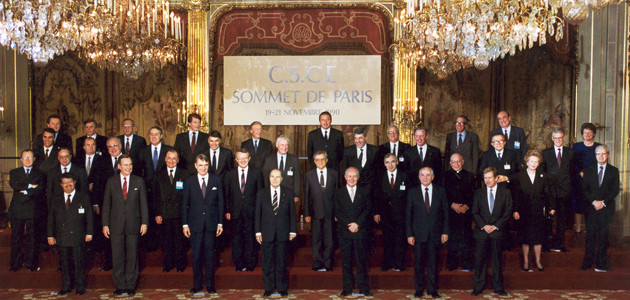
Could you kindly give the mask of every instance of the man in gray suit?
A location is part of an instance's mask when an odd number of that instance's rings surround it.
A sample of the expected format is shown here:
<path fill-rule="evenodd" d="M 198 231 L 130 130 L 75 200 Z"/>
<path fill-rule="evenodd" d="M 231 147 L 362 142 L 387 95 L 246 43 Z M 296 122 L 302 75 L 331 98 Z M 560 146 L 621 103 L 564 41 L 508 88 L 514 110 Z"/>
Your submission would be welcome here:
<path fill-rule="evenodd" d="M 143 235 L 147 232 L 149 217 L 145 184 L 143 178 L 131 174 L 133 167 L 132 159 L 128 155 L 124 154 L 119 157 L 117 165 L 120 173 L 111 177 L 107 182 L 104 194 L 102 214 L 103 235 L 111 240 L 113 267 L 112 277 L 116 288 L 114 295 L 135 295 L 135 289 L 138 273 L 137 249 L 139 234 Z"/>
<path fill-rule="evenodd" d="M 467 124 L 469 121 L 465 115 L 460 115 L 456 117 L 455 126 L 456 131 L 448 133 L 446 139 L 445 154 L 444 158 L 450 158 L 453 153 L 457 153 L 461 155 L 464 162 L 463 169 L 475 174 L 477 173 L 479 158 L 479 145 L 478 136 L 476 133 L 466 130 Z M 446 170 L 450 169 L 450 167 L 446 165 Z M 448 165 L 448 162 L 444 163 Z"/>
<path fill-rule="evenodd" d="M 290 143 L 288 137 L 281 135 L 276 140 L 277 153 L 267 156 L 263 165 L 263 175 L 265 182 L 265 186 L 269 186 L 269 176 L 272 169 L 279 169 L 282 173 L 283 180 L 280 186 L 293 190 L 294 200 L 295 203 L 299 202 L 299 198 L 301 191 L 301 168 L 297 156 L 288 153 L 289 143 Z"/>

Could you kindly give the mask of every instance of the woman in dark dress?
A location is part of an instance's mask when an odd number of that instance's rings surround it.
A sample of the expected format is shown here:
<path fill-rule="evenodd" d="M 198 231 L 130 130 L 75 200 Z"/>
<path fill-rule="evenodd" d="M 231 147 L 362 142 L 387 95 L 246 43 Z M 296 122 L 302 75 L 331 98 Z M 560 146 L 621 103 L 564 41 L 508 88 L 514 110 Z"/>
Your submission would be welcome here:
<path fill-rule="evenodd" d="M 584 141 L 573 144 L 572 149 L 574 150 L 576 162 L 575 167 L 576 172 L 573 176 L 572 197 L 573 208 L 575 213 L 574 229 L 576 233 L 581 233 L 584 216 L 584 204 L 585 200 L 582 190 L 582 179 L 584 169 L 596 163 L 595 150 L 600 144 L 594 141 L 596 131 L 596 127 L 591 123 L 584 123 L 581 127 L 581 133 Z"/>
<path fill-rule="evenodd" d="M 533 245 L 537 268 L 541 271 L 545 270 L 540 261 L 542 246 L 545 236 L 545 212 L 551 206 L 550 214 L 553 215 L 555 211 L 548 195 L 548 184 L 547 175 L 537 168 L 542 161 L 542 156 L 538 150 L 530 150 L 525 154 L 526 169 L 513 176 L 512 180 L 514 195 L 514 208 L 513 217 L 518 223 L 519 240 L 522 246 L 523 254 L 523 271 L 528 272 L 532 272 L 529 268 L 529 251 L 530 245 Z"/>

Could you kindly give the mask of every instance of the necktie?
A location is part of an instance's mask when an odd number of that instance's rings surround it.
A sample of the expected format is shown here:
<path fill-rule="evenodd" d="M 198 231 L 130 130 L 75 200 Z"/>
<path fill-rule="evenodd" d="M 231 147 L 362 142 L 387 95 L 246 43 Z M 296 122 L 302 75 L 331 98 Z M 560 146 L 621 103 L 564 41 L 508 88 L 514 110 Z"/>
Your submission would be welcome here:
<path fill-rule="evenodd" d="M 462 139 L 462 135 L 463 134 L 459 133 L 458 146 L 458 147 L 461 146 L 462 142 L 463 143 Z"/>
<path fill-rule="evenodd" d="M 219 170 L 218 169 L 216 158 L 216 149 L 214 152 L 213 150 L 212 166 L 213 166 L 215 170 Z"/>
<path fill-rule="evenodd" d="M 508 132 L 506 128 L 504 131 L 504 135 L 506 139 L 506 143 L 508 139 L 509 141 Z"/>
<path fill-rule="evenodd" d="M 255 141 L 254 142 L 254 151 L 255 155 L 257 153 L 258 145 L 258 140 L 257 140 Z"/>
<path fill-rule="evenodd" d="M 174 176 L 172 168 L 170 171 L 170 177 L 169 175 L 170 183 L 172 184 L 174 180 Z"/>
<path fill-rule="evenodd" d="M 558 166 L 559 167 L 561 167 L 562 156 L 561 152 L 561 148 L 558 148 L 557 160 Z"/>
<path fill-rule="evenodd" d="M 242 170 L 241 179 L 241 189 L 240 187 L 241 193 L 244 193 L 245 188 L 246 184 L 246 178 L 244 173 L 244 169 Z"/>
<path fill-rule="evenodd" d="M 118 170 L 117 163 L 117 157 L 112 157 L 113 161 L 113 168 L 115 172 Z"/>
<path fill-rule="evenodd" d="M 195 152 L 196 140 L 196 132 L 192 132 L 191 147 L 191 152 L 193 153 Z"/>
<path fill-rule="evenodd" d="M 67 195 L 67 200 L 66 198 L 65 206 L 66 210 L 70 210 L 69 209 L 71 202 L 71 195 Z"/>
<path fill-rule="evenodd" d="M 28 168 L 27 170 L 26 168 L 26 172 L 27 178 L 30 174 L 30 168 Z"/>
<path fill-rule="evenodd" d="M 130 148 L 129 139 L 127 136 L 126 141 L 126 145 L 125 150 L 126 148 L 126 154 L 129 154 Z"/>
<path fill-rule="evenodd" d="M 63 174 L 67 173 L 68 171 L 67 172 L 67 167 L 62 168 L 64 169 Z"/>
<path fill-rule="evenodd" d="M 128 192 L 127 194 L 127 180 L 125 176 L 124 179 L 122 190 L 124 199 L 126 200 L 127 196 Z"/>
<path fill-rule="evenodd" d="M 49 149 L 46 149 L 45 152 L 45 158 L 48 159 L 49 155 Z"/>
<path fill-rule="evenodd" d="M 89 176 L 91 168 L 91 157 L 88 156 L 87 161 L 86 168 L 86 172 L 88 176 Z"/>
<path fill-rule="evenodd" d="M 355 192 L 354 188 L 353 188 L 351 189 L 350 190 L 350 194 L 351 202 L 354 202 Z"/>
<path fill-rule="evenodd" d="M 205 180 L 205 177 L 202 177 L 202 183 L 201 187 L 202 193 L 202 195 L 205 199 L 207 187 Z"/>
<path fill-rule="evenodd" d="M 360 152 L 358 159 L 360 162 L 361 167 L 363 167 L 363 147 L 362 149 L 361 147 Z"/>
<path fill-rule="evenodd" d="M 500 161 L 501 159 L 501 153 L 497 153 L 498 160 Z"/>
<path fill-rule="evenodd" d="M 393 144 L 392 154 L 393 153 L 397 158 L 396 148 L 396 144 Z"/>
<path fill-rule="evenodd" d="M 325 188 L 325 183 L 324 178 L 323 171 L 320 170 L 320 174 L 319 181 L 321 187 L 324 188 Z"/>
<path fill-rule="evenodd" d="M 490 198 L 490 207 L 489 205 L 490 214 L 492 214 L 495 200 L 493 193 L 493 191 L 494 190 L 490 189 L 489 200 Z"/>
<path fill-rule="evenodd" d="M 324 137 L 327 141 L 328 140 L 328 136 L 327 132 L 329 131 L 324 131 Z"/>
<path fill-rule="evenodd" d="M 420 162 L 422 165 L 423 161 L 423 154 L 422 147 L 419 147 L 419 152 Z"/>
<path fill-rule="evenodd" d="M 279 168 L 281 172 L 284 172 L 284 164 L 283 157 L 285 156 L 281 156 L 281 159 L 279 164 Z"/>
<path fill-rule="evenodd" d="M 598 178 L 599 186 L 601 186 L 603 178 L 603 166 L 600 166 L 600 168 L 598 174 Z"/>
<path fill-rule="evenodd" d="M 274 193 L 272 203 L 274 214 L 275 215 L 277 215 L 277 212 L 279 205 L 277 190 L 274 190 Z"/>
<path fill-rule="evenodd" d="M 394 175 L 392 172 L 390 180 L 390 186 L 393 191 L 394 187 Z"/>
<path fill-rule="evenodd" d="M 425 206 L 428 214 L 430 211 L 430 206 L 428 188 L 425 188 L 425 194 L 424 198 Z"/>
<path fill-rule="evenodd" d="M 155 170 L 157 169 L 158 157 L 157 147 L 154 147 L 153 158 L 152 160 L 153 164 L 153 169 Z"/>

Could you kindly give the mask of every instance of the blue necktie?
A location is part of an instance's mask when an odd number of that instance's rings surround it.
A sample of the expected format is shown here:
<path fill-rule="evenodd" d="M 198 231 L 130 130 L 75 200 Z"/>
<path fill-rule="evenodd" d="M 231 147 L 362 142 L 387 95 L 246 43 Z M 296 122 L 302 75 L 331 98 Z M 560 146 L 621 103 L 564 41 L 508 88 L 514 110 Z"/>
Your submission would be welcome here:
<path fill-rule="evenodd" d="M 490 204 L 489 208 L 490 214 L 492 214 L 495 201 L 494 194 L 493 196 L 492 189 L 490 189 L 489 200 L 490 198 Z"/>
<path fill-rule="evenodd" d="M 153 160 L 153 165 L 155 171 L 157 167 L 158 157 L 157 147 L 154 147 Z"/>

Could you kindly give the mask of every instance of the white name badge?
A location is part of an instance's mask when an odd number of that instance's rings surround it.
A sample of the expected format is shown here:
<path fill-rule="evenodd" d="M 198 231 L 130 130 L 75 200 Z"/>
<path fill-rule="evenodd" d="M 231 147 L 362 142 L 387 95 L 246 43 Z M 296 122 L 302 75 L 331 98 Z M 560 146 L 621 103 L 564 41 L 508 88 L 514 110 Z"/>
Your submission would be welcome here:
<path fill-rule="evenodd" d="M 78 210 L 79 215 L 80 214 L 84 214 L 85 212 L 84 208 L 80 207 Z"/>
<path fill-rule="evenodd" d="M 505 170 L 510 170 L 511 168 L 512 167 L 508 164 L 505 164 L 504 167 Z"/>
<path fill-rule="evenodd" d="M 402 191 L 404 191 L 406 188 L 404 184 L 405 183 L 401 184 L 400 189 Z"/>
<path fill-rule="evenodd" d="M 176 184 L 176 189 L 179 190 L 183 189 L 183 181 L 177 181 Z"/>
<path fill-rule="evenodd" d="M 291 170 L 287 171 L 287 176 L 293 176 L 293 172 L 294 171 Z"/>
<path fill-rule="evenodd" d="M 514 148 L 516 149 L 520 149 L 520 143 L 519 141 L 515 141 L 514 144 Z"/>
<path fill-rule="evenodd" d="M 399 162 L 404 162 L 404 157 L 400 156 L 399 158 Z"/>

